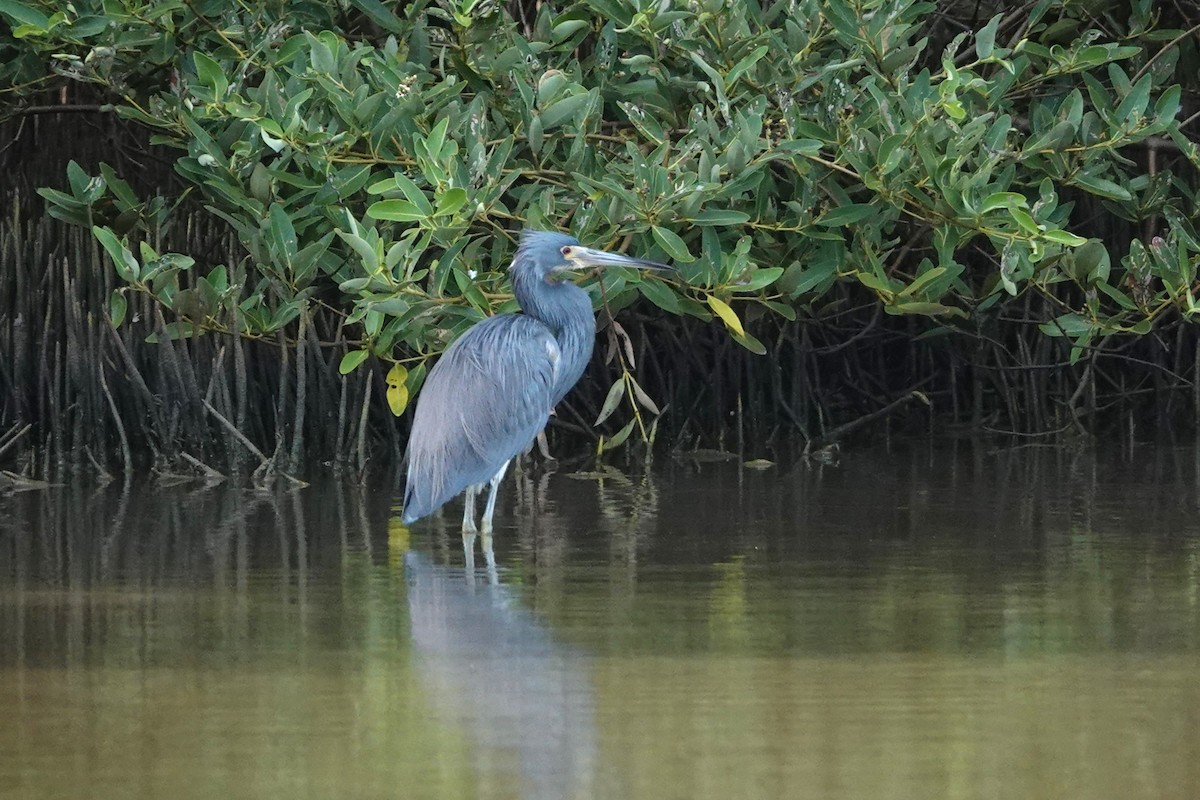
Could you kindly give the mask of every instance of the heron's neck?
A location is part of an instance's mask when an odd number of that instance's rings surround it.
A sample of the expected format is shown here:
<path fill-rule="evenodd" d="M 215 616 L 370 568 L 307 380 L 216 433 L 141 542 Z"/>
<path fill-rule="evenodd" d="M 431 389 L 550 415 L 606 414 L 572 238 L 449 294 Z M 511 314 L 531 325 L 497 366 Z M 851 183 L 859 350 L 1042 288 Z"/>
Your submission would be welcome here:
<path fill-rule="evenodd" d="M 595 326 L 590 299 L 584 290 L 568 281 L 548 282 L 535 276 L 514 276 L 513 285 L 515 297 L 523 312 L 545 324 L 557 338 L 570 337 L 572 333 L 586 328 L 589 338 L 594 336 Z"/>
<path fill-rule="evenodd" d="M 596 332 L 595 319 L 589 296 L 583 289 L 568 281 L 550 283 L 545 282 L 535 287 L 529 287 L 518 281 L 513 283 L 516 298 L 523 311 L 546 325 L 558 341 L 562 359 L 559 384 L 556 390 L 556 402 L 578 381 L 591 357 Z"/>

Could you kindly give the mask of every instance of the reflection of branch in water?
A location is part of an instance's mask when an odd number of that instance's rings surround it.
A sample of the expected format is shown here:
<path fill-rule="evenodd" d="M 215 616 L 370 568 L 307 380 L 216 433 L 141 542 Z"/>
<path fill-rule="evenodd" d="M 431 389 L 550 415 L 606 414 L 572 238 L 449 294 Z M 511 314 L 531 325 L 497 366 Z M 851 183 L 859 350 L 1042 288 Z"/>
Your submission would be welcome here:
<path fill-rule="evenodd" d="M 634 478 L 631 486 L 621 486 L 619 491 L 612 491 L 605 481 L 599 481 L 597 485 L 600 513 L 611 535 L 611 553 L 629 567 L 631 580 L 632 571 L 638 560 L 638 553 L 652 543 L 658 522 L 659 503 L 658 492 L 653 476 L 648 472 Z"/>
<path fill-rule="evenodd" d="M 516 538 L 522 552 L 526 554 L 536 577 L 536 589 L 540 595 L 560 583 L 557 579 L 561 574 L 567 539 L 572 526 L 559 510 L 550 487 L 553 472 L 535 470 L 521 472 L 514 482 L 517 489 L 513 512 L 516 523 Z"/>
<path fill-rule="evenodd" d="M 102 580 L 110 580 L 113 574 L 112 565 L 112 553 L 116 546 L 122 533 L 126 530 L 125 521 L 129 505 L 131 482 L 127 473 L 126 478 L 122 483 L 121 493 L 117 509 L 108 532 L 101 534 L 102 543 L 99 558 L 100 575 Z"/>
<path fill-rule="evenodd" d="M 100 488 L 81 482 L 40 492 L 4 498 L 6 516 L 21 522 L 11 527 L 11 545 L 7 545 L 4 521 L 0 518 L 0 569 L 43 585 L 77 589 L 134 579 L 143 590 L 181 579 L 211 580 L 214 585 L 245 588 L 252 570 L 264 568 L 302 584 L 311 578 L 313 565 L 328 557 L 337 559 L 347 546 L 370 552 L 370 493 L 336 484 L 298 492 L 279 487 L 266 491 L 251 491 L 228 483 L 213 487 L 192 489 L 146 482 L 116 480 Z"/>
<path fill-rule="evenodd" d="M 442 722 L 462 727 L 475 745 L 472 755 L 482 780 L 492 782 L 509 772 L 523 784 L 520 796 L 531 798 L 583 798 L 592 797 L 596 765 L 596 734 L 590 660 L 554 641 L 535 618 L 503 584 L 492 583 L 485 592 L 474 592 L 460 579 L 457 569 L 434 565 L 426 556 L 411 552 L 406 555 L 407 594 L 416 667 Z"/>

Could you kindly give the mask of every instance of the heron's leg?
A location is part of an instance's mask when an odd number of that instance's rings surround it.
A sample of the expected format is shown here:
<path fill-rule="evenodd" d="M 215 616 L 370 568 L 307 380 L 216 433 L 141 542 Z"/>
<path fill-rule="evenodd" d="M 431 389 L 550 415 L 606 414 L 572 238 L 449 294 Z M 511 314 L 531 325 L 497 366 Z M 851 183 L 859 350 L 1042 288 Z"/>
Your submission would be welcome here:
<path fill-rule="evenodd" d="M 464 512 L 462 526 L 462 530 L 464 537 L 468 534 L 478 533 L 478 529 L 475 522 L 475 501 L 481 487 L 480 485 L 472 485 L 467 488 L 464 497 Z"/>
<path fill-rule="evenodd" d="M 484 536 L 485 548 L 490 548 L 489 540 L 493 530 L 493 519 L 498 487 L 502 480 L 510 462 L 505 462 L 490 481 L 490 489 L 482 521 L 482 532 Z"/>
<path fill-rule="evenodd" d="M 471 532 L 463 531 L 462 536 L 464 556 L 464 573 L 468 587 L 473 588 L 475 584 L 475 560 L 474 545 L 477 534 L 476 532 Z"/>
<path fill-rule="evenodd" d="M 492 536 L 484 534 L 482 540 L 482 548 L 485 559 L 485 564 L 488 581 L 491 586 L 495 586 L 499 584 L 496 562 L 492 542 Z"/>
<path fill-rule="evenodd" d="M 540 452 L 544 459 L 548 461 L 554 461 L 556 460 L 549 451 L 547 438 L 544 429 L 538 433 L 535 441 Z"/>

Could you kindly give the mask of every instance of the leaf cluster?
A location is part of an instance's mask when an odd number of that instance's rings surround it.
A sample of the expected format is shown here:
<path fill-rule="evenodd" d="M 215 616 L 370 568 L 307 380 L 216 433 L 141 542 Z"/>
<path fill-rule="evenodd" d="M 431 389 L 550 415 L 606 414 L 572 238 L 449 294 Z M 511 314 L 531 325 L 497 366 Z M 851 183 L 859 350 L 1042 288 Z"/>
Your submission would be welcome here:
<path fill-rule="evenodd" d="M 1182 165 L 1200 166 L 1196 145 L 1181 132 L 1178 63 L 1196 54 L 1184 31 L 1157 27 L 1151 2 L 1135 2 L 1127 17 L 1101 30 L 1066 3 L 1041 0 L 1023 12 L 998 13 L 969 33 L 938 41 L 936 6 L 914 0 L 702 0 L 670 7 L 651 0 L 599 0 L 530 6 L 527 20 L 480 0 L 411 3 L 395 14 L 378 2 L 357 0 L 345 15 L 332 3 L 82 0 L 65 9 L 43 0 L 0 0 L 0 13 L 15 22 L 3 77 L 15 98 L 55 76 L 101 85 L 117 113 L 150 128 L 156 141 L 178 149 L 177 170 L 210 211 L 226 221 L 246 250 L 242 264 L 195 266 L 200 255 L 159 254 L 139 240 L 171 223 L 168 202 L 141 202 L 110 169 L 95 178 L 72 171 L 69 192 L 44 190 L 50 213 L 92 227 L 129 289 L 150 293 L 180 317 L 170 335 L 189 336 L 214 330 L 266 337 L 317 307 L 361 331 L 362 352 L 342 362 L 348 371 L 370 354 L 419 365 L 477 320 L 515 307 L 502 274 L 521 226 L 570 228 L 581 240 L 676 262 L 679 280 L 612 273 L 588 288 L 614 312 L 644 300 L 668 314 L 720 320 L 739 344 L 762 354 L 755 321 L 841 313 L 849 289 L 892 314 L 925 317 L 948 329 L 980 329 L 1020 297 L 1037 296 L 1056 312 L 1041 323 L 1046 335 L 1070 337 L 1075 359 L 1104 336 L 1148 333 L 1159 318 L 1196 315 L 1198 244 L 1194 189 L 1168 169 L 1143 170 L 1138 149 L 1168 142 Z M 1111 219 L 1162 224 L 1151 241 L 1114 242 L 1105 234 Z M 424 372 L 405 371 L 406 398 Z"/>

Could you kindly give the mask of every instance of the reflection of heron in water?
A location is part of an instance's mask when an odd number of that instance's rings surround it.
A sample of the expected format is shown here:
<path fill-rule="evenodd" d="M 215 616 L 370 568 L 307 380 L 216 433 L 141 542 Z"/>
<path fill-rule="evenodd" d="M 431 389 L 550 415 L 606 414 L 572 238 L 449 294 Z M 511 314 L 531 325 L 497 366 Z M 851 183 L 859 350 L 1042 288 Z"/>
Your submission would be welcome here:
<path fill-rule="evenodd" d="M 512 592 L 495 581 L 479 589 L 464 580 L 462 571 L 433 564 L 426 556 L 410 552 L 405 555 L 408 605 L 417 667 L 442 718 L 464 729 L 476 745 L 476 762 L 481 770 L 514 756 L 525 798 L 582 798 L 592 796 L 596 753 L 594 699 L 587 656 L 555 642 Z M 497 777 L 491 766 L 480 780 Z"/>

